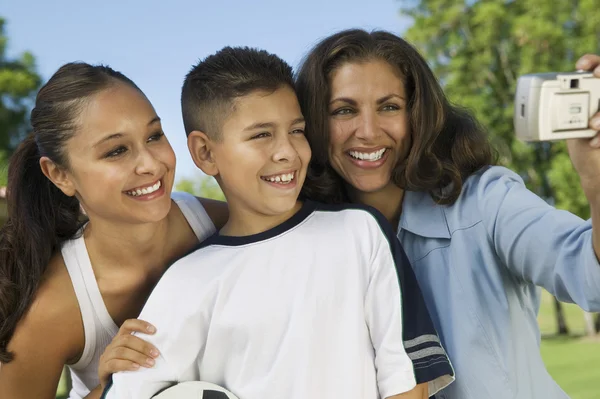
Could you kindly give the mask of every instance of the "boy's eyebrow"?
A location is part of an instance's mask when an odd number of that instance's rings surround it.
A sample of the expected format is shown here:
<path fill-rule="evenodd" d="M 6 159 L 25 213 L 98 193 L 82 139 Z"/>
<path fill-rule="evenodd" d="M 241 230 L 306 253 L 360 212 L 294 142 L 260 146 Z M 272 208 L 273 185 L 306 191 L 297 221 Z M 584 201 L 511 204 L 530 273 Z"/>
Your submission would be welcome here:
<path fill-rule="evenodd" d="M 254 124 L 253 124 L 244 128 L 244 131 L 248 131 L 258 129 L 263 129 L 274 128 L 275 126 L 275 124 L 271 122 L 259 122 Z"/>
<path fill-rule="evenodd" d="M 257 129 L 272 129 L 276 127 L 276 124 L 273 122 L 260 122 L 253 124 L 244 128 L 244 131 L 249 131 Z M 304 117 L 300 117 L 295 119 L 291 122 L 291 126 L 299 123 L 303 123 L 306 119 Z"/>
<path fill-rule="evenodd" d="M 93 147 L 96 147 L 105 142 L 114 139 L 120 138 L 124 136 L 122 133 L 114 133 L 103 138 L 93 145 Z M 156 116 L 148 123 L 148 126 L 161 121 L 160 117 Z"/>

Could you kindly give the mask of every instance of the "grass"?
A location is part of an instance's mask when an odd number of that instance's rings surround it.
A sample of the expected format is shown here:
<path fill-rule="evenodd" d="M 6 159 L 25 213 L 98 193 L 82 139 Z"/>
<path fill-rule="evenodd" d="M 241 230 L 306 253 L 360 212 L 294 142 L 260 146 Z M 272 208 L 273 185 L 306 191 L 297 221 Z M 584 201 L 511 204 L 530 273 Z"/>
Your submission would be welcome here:
<path fill-rule="evenodd" d="M 572 399 L 595 399 L 599 398 L 600 382 L 600 368 L 597 364 L 600 360 L 600 337 L 596 339 L 591 339 L 584 337 L 585 330 L 584 325 L 583 313 L 576 305 L 568 304 L 562 304 L 570 333 L 569 337 L 556 337 L 556 326 L 552 298 L 548 293 L 544 292 L 538 320 L 543 337 L 541 347 L 542 356 L 550 374 Z"/>
<path fill-rule="evenodd" d="M 56 396 L 56 399 L 65 399 L 68 397 L 67 384 L 66 380 L 65 375 L 66 370 L 63 370 L 63 374 L 59 383 Z"/>
<path fill-rule="evenodd" d="M 600 368 L 597 364 L 600 360 L 600 339 L 591 339 L 583 337 L 584 333 L 584 324 L 583 313 L 576 305 L 568 304 L 563 304 L 565 315 L 570 332 L 570 337 L 562 337 L 556 336 L 556 325 L 552 297 L 544 291 L 538 320 L 543 337 L 541 347 L 542 356 L 550 374 L 572 399 L 595 399 L 599 398 L 600 382 Z M 63 377 L 57 393 L 57 399 L 66 397 L 66 385 Z"/>

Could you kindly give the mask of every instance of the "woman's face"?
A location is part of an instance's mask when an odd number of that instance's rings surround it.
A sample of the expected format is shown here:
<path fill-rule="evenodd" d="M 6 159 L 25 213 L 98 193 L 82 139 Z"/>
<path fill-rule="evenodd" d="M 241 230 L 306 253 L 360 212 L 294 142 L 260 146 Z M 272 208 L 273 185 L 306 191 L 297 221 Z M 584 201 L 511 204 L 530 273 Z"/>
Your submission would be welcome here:
<path fill-rule="evenodd" d="M 376 59 L 364 62 L 354 62 L 343 64 L 332 72 L 330 77 L 331 96 L 329 100 L 329 130 L 330 134 L 329 155 L 330 164 L 337 173 L 358 192 L 369 193 L 377 192 L 387 187 L 391 182 L 392 171 L 397 163 L 406 156 L 410 146 L 410 136 L 406 106 L 408 101 L 403 81 L 399 73 L 390 64 L 383 60 Z"/>
<path fill-rule="evenodd" d="M 68 178 L 71 186 L 89 217 L 128 223 L 142 223 L 159 221 L 168 215 L 171 204 L 170 195 L 174 179 L 176 161 L 174 153 L 162 130 L 160 120 L 151 104 L 143 94 L 134 88 L 125 84 L 119 83 L 92 97 L 77 120 L 77 132 L 66 144 L 66 153 L 69 161 Z"/>

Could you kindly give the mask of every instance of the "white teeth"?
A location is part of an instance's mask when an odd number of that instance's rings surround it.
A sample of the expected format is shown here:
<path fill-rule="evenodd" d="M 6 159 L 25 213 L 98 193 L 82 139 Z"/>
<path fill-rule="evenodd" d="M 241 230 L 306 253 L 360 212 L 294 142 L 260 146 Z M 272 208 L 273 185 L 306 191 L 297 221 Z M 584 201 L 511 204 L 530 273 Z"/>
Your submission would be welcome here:
<path fill-rule="evenodd" d="M 161 186 L 161 181 L 159 180 L 158 182 L 151 186 L 140 189 L 133 190 L 131 191 L 127 191 L 126 194 L 133 196 L 138 196 L 143 195 L 150 194 L 158 190 Z"/>
<path fill-rule="evenodd" d="M 374 152 L 369 153 L 354 151 L 350 151 L 349 153 L 353 158 L 363 160 L 372 161 L 376 161 L 382 158 L 383 155 L 386 150 L 387 149 L 383 148 L 379 150 Z"/>
<path fill-rule="evenodd" d="M 292 181 L 294 177 L 294 173 L 290 173 L 288 174 L 284 174 L 276 176 L 265 177 L 262 179 L 272 182 L 279 182 L 284 184 L 288 184 Z"/>

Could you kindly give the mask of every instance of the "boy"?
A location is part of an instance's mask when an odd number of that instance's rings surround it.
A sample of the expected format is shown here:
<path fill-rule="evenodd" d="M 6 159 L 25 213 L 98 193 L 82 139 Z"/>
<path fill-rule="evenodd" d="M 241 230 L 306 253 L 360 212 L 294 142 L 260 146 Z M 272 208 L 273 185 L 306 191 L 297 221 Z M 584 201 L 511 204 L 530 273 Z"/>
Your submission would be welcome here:
<path fill-rule="evenodd" d="M 390 398 L 422 398 L 433 394 L 454 380 L 452 369 L 431 322 L 412 271 L 391 227 L 380 214 L 369 208 L 354 206 L 327 206 L 298 199 L 312 153 L 304 135 L 304 122 L 294 90 L 291 68 L 281 59 L 264 51 L 227 47 L 196 65 L 187 76 L 182 89 L 182 108 L 189 149 L 196 165 L 217 180 L 227 199 L 231 216 L 221 231 L 202 243 L 196 251 L 172 265 L 155 288 L 140 316 L 158 328 L 154 336 L 143 336 L 162 352 L 154 368 L 116 374 L 107 398 L 148 398 L 178 382 L 200 380 L 221 385 L 242 399 L 284 398 L 288 399 L 327 398 L 361 399 Z"/>

